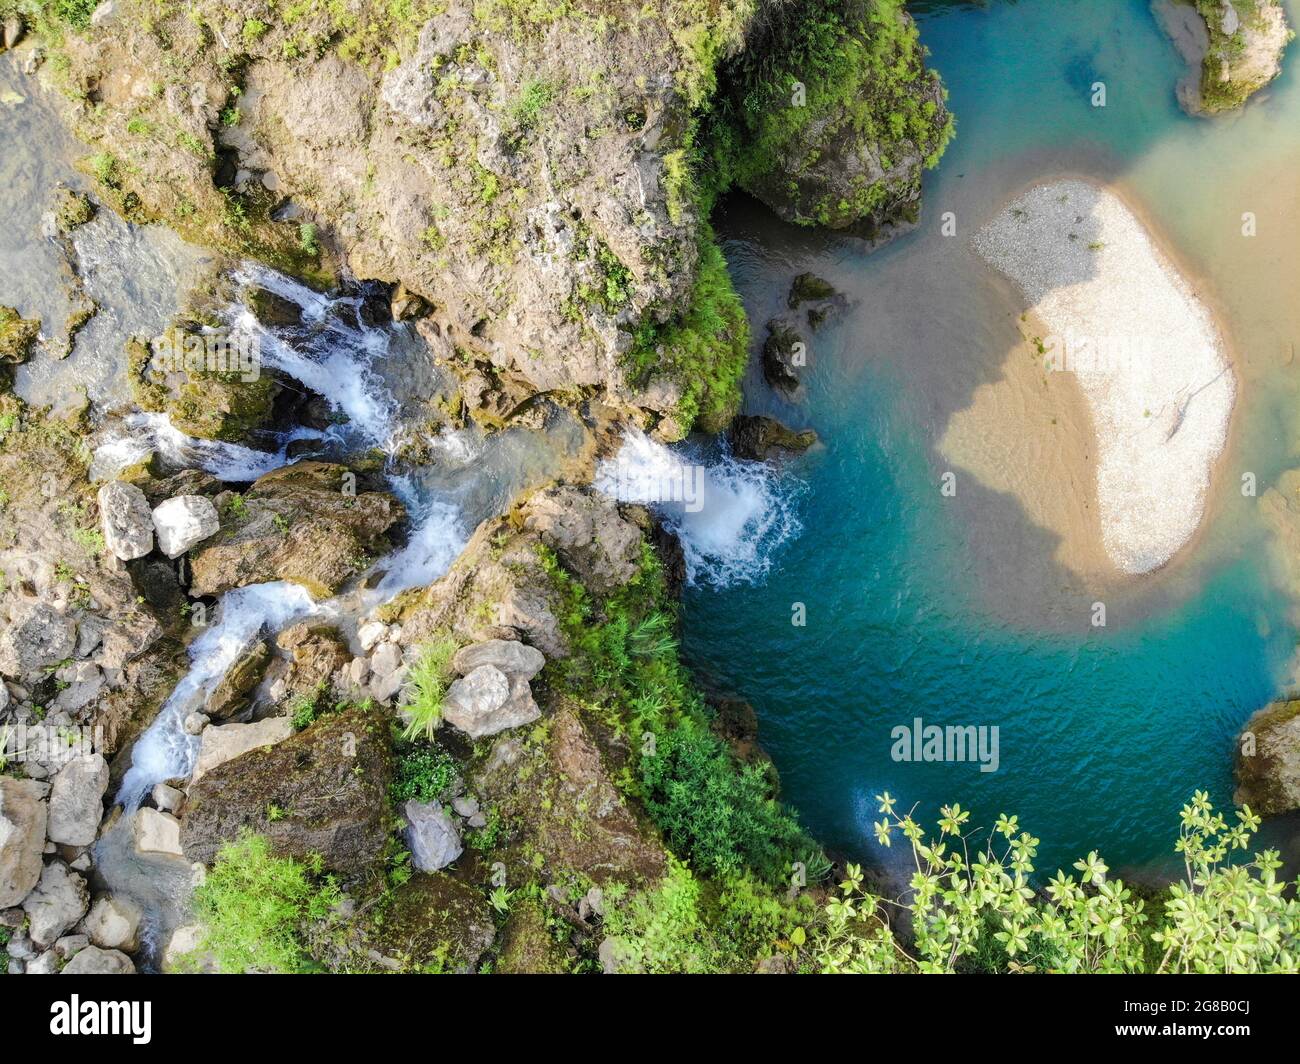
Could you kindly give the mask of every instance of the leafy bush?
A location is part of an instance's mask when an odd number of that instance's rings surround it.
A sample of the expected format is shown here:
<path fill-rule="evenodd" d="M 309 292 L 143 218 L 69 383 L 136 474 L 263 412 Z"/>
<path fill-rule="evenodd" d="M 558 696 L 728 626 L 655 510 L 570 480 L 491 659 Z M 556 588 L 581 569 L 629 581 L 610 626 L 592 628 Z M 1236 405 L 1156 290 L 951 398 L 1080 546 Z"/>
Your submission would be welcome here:
<path fill-rule="evenodd" d="M 806 839 L 794 818 L 772 797 L 770 781 L 761 765 L 739 765 L 721 738 L 698 726 L 686 725 L 657 736 L 654 755 L 640 758 L 640 780 L 645 805 L 674 851 L 690 858 L 695 868 L 708 875 L 727 875 L 750 869 L 770 879 L 781 879 Z"/>
<path fill-rule="evenodd" d="M 1041 894 L 1029 886 L 1038 839 L 1019 829 L 1017 817 L 1000 817 L 983 848 L 972 848 L 968 812 L 957 805 L 942 808 L 938 837 L 929 839 L 911 815 L 899 815 L 889 793 L 878 796 L 883 817 L 875 826 L 878 840 L 887 847 L 896 833 L 909 840 L 916 866 L 909 895 L 893 904 L 910 910 L 914 939 L 904 944 L 892 932 L 881 899 L 864 889 L 861 869 L 853 864 L 812 937 L 811 952 L 821 972 L 960 971 L 975 968 L 1014 972 L 1117 973 L 1300 972 L 1300 903 L 1275 874 L 1281 864 L 1277 851 L 1266 850 L 1245 864 L 1232 865 L 1229 854 L 1247 847 L 1261 820 L 1247 808 L 1240 809 L 1232 826 L 1199 790 L 1182 811 L 1177 850 L 1186 862 L 1184 880 L 1171 886 L 1159 915 L 1148 914 L 1145 903 L 1119 880 L 1108 879 L 1108 867 L 1095 851 L 1073 864 L 1077 877 L 1058 870 Z"/>
<path fill-rule="evenodd" d="M 310 967 L 303 942 L 303 927 L 307 922 L 322 919 L 341 896 L 332 878 L 319 880 L 319 862 L 309 865 L 272 854 L 266 837 L 244 831 L 237 840 L 223 846 L 204 882 L 194 891 L 193 906 L 204 932 L 195 954 L 210 954 L 221 972 L 234 973 L 252 972 L 269 973 L 302 972 Z"/>

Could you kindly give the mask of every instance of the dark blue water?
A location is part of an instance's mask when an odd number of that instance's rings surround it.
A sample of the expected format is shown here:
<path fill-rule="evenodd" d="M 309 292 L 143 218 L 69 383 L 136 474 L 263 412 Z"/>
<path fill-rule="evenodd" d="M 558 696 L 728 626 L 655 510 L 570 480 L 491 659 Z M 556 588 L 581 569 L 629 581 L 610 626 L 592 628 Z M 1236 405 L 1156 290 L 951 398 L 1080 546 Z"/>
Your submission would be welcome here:
<path fill-rule="evenodd" d="M 761 740 L 780 770 L 785 795 L 810 829 L 831 847 L 870 858 L 874 795 L 885 789 L 932 821 L 941 803 L 960 802 L 983 825 L 1007 811 L 1041 839 L 1038 867 L 1050 872 L 1097 848 L 1113 867 L 1161 867 L 1171 858 L 1180 808 L 1197 787 L 1230 802 L 1232 742 L 1244 721 L 1288 683 L 1294 603 L 1275 583 L 1254 501 L 1222 488 L 1250 469 L 1266 484 L 1296 459 L 1296 379 L 1276 348 L 1296 327 L 1294 221 L 1243 251 L 1232 228 L 1245 200 L 1270 208 L 1270 193 L 1300 153 L 1300 102 L 1291 73 L 1243 118 L 1211 123 L 1182 116 L 1173 95 L 1182 64 L 1139 0 L 1023 0 L 1019 4 L 917 5 L 924 39 L 950 90 L 959 136 L 928 183 L 922 230 L 868 256 L 858 243 L 792 230 L 745 200 L 728 204 L 719 223 L 728 257 L 759 337 L 796 271 L 813 268 L 848 295 L 850 310 L 814 336 L 805 399 L 789 404 L 774 397 L 751 370 L 746 406 L 818 430 L 825 444 L 788 467 L 806 486 L 797 503 L 804 531 L 783 546 L 763 584 L 689 590 L 685 600 L 686 653 L 717 686 L 751 699 L 760 715 Z M 1097 587 L 1060 565 L 1055 536 L 1031 523 L 1015 499 L 963 481 L 957 500 L 941 496 L 939 438 L 976 388 L 995 378 L 1016 341 L 1017 304 L 961 242 L 939 237 L 938 215 L 951 209 L 968 233 L 1026 183 L 1069 170 L 1123 185 L 1223 312 L 1239 358 L 1239 403 L 1203 533 L 1163 573 Z M 891 758 L 891 730 L 914 721 L 999 729 L 999 769 L 982 773 L 976 763 L 904 763 Z M 1107 108 L 1092 108 L 1089 93 L 1097 80 L 1107 83 Z M 1108 607 L 1105 628 L 1091 625 L 1096 600 Z M 790 623 L 797 603 L 806 608 L 806 626 Z"/>

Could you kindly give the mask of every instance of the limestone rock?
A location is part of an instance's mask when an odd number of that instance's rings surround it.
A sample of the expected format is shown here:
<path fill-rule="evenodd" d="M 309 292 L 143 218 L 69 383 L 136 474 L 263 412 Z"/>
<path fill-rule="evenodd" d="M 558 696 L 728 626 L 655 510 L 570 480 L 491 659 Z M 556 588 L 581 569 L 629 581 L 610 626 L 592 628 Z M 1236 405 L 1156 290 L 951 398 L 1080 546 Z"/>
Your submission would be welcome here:
<path fill-rule="evenodd" d="M 103 756 L 98 753 L 74 758 L 61 768 L 53 781 L 50 797 L 47 837 L 53 842 L 73 846 L 87 846 L 95 841 L 103 814 L 103 798 L 109 783 L 109 768 Z"/>
<path fill-rule="evenodd" d="M 85 922 L 85 929 L 91 940 L 96 946 L 111 950 L 116 949 L 129 953 L 135 952 L 139 944 L 139 936 L 143 913 L 137 904 L 126 897 L 107 895 L 100 898 L 93 904 Z"/>
<path fill-rule="evenodd" d="M 170 558 L 176 558 L 220 531 L 220 521 L 215 507 L 210 499 L 196 495 L 183 495 L 166 500 L 153 510 L 152 517 L 157 535 L 159 549 Z"/>
<path fill-rule="evenodd" d="M 449 687 L 443 701 L 443 719 L 473 738 L 480 738 L 529 723 L 540 717 L 540 711 L 533 698 L 527 680 L 511 680 L 494 665 L 480 665 Z"/>
<path fill-rule="evenodd" d="M 76 645 L 76 623 L 45 603 L 37 603 L 23 610 L 0 635 L 0 673 L 20 679 L 38 677 L 42 671 L 71 657 Z"/>
<path fill-rule="evenodd" d="M 259 748 L 272 746 L 289 738 L 293 733 L 292 721 L 287 717 L 271 717 L 253 723 L 210 726 L 203 729 L 199 753 L 191 779 L 191 789 L 206 773 L 231 760 Z"/>
<path fill-rule="evenodd" d="M 88 891 L 85 879 L 70 870 L 61 862 L 55 861 L 45 866 L 37 886 L 21 904 L 29 919 L 29 935 L 38 948 L 47 949 L 86 914 L 88 906 Z"/>
<path fill-rule="evenodd" d="M 451 664 L 454 671 L 463 676 L 482 665 L 492 665 L 511 679 L 531 680 L 545 666 L 545 657 L 540 651 L 518 641 L 495 639 L 460 648 L 453 657 Z"/>
<path fill-rule="evenodd" d="M 42 875 L 42 856 L 46 840 L 47 806 L 40 799 L 40 789 L 36 783 L 0 775 L 0 910 L 19 905 L 36 886 Z"/>
<path fill-rule="evenodd" d="M 143 491 L 134 485 L 119 481 L 112 481 L 103 485 L 98 492 L 101 527 L 107 547 L 118 558 L 125 561 L 142 557 L 153 551 L 154 527 L 151 509 Z"/>
<path fill-rule="evenodd" d="M 439 870 L 455 861 L 463 851 L 463 846 L 454 821 L 440 804 L 409 801 L 402 806 L 402 814 L 406 822 L 404 837 L 412 856 L 412 865 L 421 871 L 430 872 Z"/>
<path fill-rule="evenodd" d="M 136 850 L 143 854 L 163 854 L 171 856 L 184 856 L 180 841 L 180 823 L 175 816 L 147 807 L 142 807 L 136 813 L 133 827 Z"/>

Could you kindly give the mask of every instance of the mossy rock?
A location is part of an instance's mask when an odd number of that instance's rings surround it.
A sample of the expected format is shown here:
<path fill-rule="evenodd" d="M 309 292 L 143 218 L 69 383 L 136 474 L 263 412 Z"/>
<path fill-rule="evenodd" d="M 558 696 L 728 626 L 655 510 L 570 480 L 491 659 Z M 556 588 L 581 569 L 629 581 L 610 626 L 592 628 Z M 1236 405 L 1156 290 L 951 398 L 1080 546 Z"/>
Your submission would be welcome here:
<path fill-rule="evenodd" d="M 1247 805 L 1258 815 L 1269 816 L 1300 808 L 1300 698 L 1273 703 L 1250 718 L 1238 740 L 1234 755 L 1234 765 L 1237 784 L 1234 800 L 1238 805 Z"/>
<path fill-rule="evenodd" d="M 359 706 L 322 716 L 310 728 L 270 747 L 255 750 L 214 767 L 191 786 L 180 839 L 188 859 L 211 864 L 221 846 L 247 829 L 266 836 L 278 854 L 300 858 L 319 853 L 325 867 L 349 879 L 371 871 L 386 851 L 391 823 L 389 788 L 395 771 L 387 718 L 377 707 Z"/>
<path fill-rule="evenodd" d="M 167 405 L 167 411 L 174 426 L 187 434 L 198 438 L 231 442 L 244 442 L 255 431 L 266 427 L 271 418 L 277 387 L 271 376 L 263 375 L 249 381 L 234 375 L 219 375 L 205 376 L 192 375 L 190 380 L 182 385 L 176 398 Z"/>
<path fill-rule="evenodd" d="M 399 967 L 402 971 L 436 973 L 463 973 L 476 971 L 480 961 L 495 939 L 496 931 L 490 908 L 483 893 L 448 872 L 417 874 L 393 892 L 391 903 L 375 919 L 366 936 L 371 948 L 388 960 L 384 967 Z"/>
<path fill-rule="evenodd" d="M 39 319 L 24 319 L 14 308 L 0 305 L 0 364 L 16 365 L 25 362 L 30 355 L 32 346 L 38 338 L 41 324 Z"/>
<path fill-rule="evenodd" d="M 502 933 L 502 946 L 495 970 L 500 974 L 565 974 L 571 972 L 578 958 L 575 950 L 564 935 L 559 940 L 547 922 L 544 903 L 533 897 L 528 897 L 513 904 Z"/>

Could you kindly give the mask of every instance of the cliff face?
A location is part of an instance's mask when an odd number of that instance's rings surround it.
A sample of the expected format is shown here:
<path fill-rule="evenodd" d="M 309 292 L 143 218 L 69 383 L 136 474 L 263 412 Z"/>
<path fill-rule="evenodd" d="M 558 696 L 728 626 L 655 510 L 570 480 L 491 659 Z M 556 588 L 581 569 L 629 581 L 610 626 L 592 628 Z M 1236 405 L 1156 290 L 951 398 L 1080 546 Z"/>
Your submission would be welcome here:
<path fill-rule="evenodd" d="M 81 134 L 98 149 L 87 165 L 125 214 L 164 221 L 202 242 L 324 280 L 339 265 L 356 277 L 398 282 L 430 308 L 421 332 L 447 363 L 515 400 L 538 392 L 591 393 L 643 415 L 670 439 L 697 423 L 716 432 L 734 412 L 750 336 L 706 221 L 715 194 L 734 180 L 794 219 L 843 227 L 915 202 L 921 164 L 940 150 L 947 126 L 937 79 L 923 70 L 913 28 L 895 0 L 812 0 L 799 6 L 773 0 L 672 0 L 657 4 L 590 2 L 528 6 L 496 0 L 419 5 L 400 18 L 372 0 L 230 8 L 205 0 L 183 9 L 135 0 L 114 0 L 98 9 L 90 27 L 65 33 L 59 69 Z M 789 70 L 811 69 L 806 98 L 779 107 Z M 725 63 L 754 48 L 771 50 L 772 62 Z M 767 119 L 733 105 L 763 98 Z"/>

